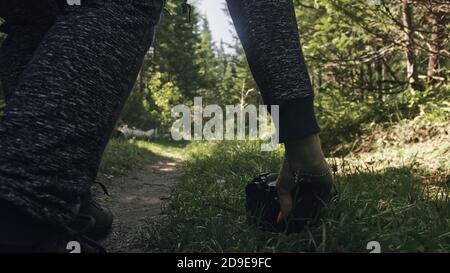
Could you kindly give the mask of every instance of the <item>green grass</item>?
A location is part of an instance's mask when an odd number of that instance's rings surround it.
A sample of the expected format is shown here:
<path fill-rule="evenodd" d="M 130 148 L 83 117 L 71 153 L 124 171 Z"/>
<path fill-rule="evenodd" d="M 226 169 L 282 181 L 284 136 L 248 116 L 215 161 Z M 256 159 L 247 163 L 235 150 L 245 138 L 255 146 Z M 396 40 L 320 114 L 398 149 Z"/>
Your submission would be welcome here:
<path fill-rule="evenodd" d="M 140 141 L 134 142 L 138 147 L 152 152 L 161 156 L 182 160 L 186 159 L 186 147 L 188 143 L 183 141 L 177 142 L 166 140 L 157 140 L 149 142 L 144 141 Z"/>
<path fill-rule="evenodd" d="M 184 149 L 187 143 L 181 142 L 171 142 L 163 140 L 156 140 L 151 142 L 143 141 L 118 139 L 112 138 L 109 143 L 102 158 L 100 166 L 100 175 L 113 176 L 122 175 L 128 172 L 141 167 L 145 164 L 148 164 L 160 157 L 166 157 L 182 159 L 184 155 Z"/>
<path fill-rule="evenodd" d="M 278 170 L 283 151 L 279 150 L 271 153 L 260 152 L 258 144 L 253 142 L 226 142 L 222 143 L 199 143 L 191 144 L 186 162 L 184 177 L 173 196 L 164 207 L 165 220 L 144 229 L 139 236 L 140 242 L 149 249 L 158 249 L 171 252 L 367 252 L 366 246 L 369 241 L 380 241 L 383 252 L 450 252 L 450 213 L 448 197 L 448 187 L 444 184 L 426 188 L 416 174 L 415 164 L 377 170 L 366 167 L 350 167 L 345 160 L 340 161 L 336 178 L 338 194 L 325 212 L 325 216 L 320 226 L 312 227 L 302 233 L 289 235 L 260 232 L 246 223 L 244 187 L 250 179 L 261 172 Z"/>

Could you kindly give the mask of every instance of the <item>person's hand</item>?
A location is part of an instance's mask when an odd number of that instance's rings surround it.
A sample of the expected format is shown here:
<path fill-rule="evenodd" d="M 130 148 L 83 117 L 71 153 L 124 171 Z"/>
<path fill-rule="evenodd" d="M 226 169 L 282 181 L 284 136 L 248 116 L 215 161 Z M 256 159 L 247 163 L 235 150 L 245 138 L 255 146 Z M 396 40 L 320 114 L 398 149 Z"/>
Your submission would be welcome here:
<path fill-rule="evenodd" d="M 313 135 L 306 138 L 293 142 L 285 143 L 286 155 L 280 171 L 277 183 L 277 187 L 282 215 L 283 218 L 289 215 L 293 207 L 294 202 L 292 193 L 295 186 L 295 174 L 315 176 L 321 176 L 329 172 L 329 168 L 322 151 L 320 140 L 318 135 Z"/>

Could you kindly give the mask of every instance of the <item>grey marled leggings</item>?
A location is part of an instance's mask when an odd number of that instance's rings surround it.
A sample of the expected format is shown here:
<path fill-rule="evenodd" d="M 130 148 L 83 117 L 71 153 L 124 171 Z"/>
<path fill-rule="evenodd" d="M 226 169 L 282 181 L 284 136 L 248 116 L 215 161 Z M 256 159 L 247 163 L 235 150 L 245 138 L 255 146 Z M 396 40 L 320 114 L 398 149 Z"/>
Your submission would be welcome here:
<path fill-rule="evenodd" d="M 19 0 L 15 1 L 0 0 L 0 16 L 8 20 L 4 29 L 9 35 L 0 50 L 0 77 L 7 100 L 5 115 L 0 124 L 0 200 L 12 204 L 26 214 L 47 222 L 62 223 L 70 221 L 77 214 L 81 196 L 87 194 L 96 176 L 100 160 L 114 125 L 135 81 L 143 58 L 151 44 L 155 26 L 158 22 L 164 0 L 84 0 L 81 6 L 61 9 L 56 0 L 34 1 Z M 280 138 L 285 141 L 297 139 L 319 131 L 312 104 L 313 92 L 302 54 L 291 0 L 228 0 L 229 8 L 244 46 L 253 73 L 267 104 L 281 104 Z"/>

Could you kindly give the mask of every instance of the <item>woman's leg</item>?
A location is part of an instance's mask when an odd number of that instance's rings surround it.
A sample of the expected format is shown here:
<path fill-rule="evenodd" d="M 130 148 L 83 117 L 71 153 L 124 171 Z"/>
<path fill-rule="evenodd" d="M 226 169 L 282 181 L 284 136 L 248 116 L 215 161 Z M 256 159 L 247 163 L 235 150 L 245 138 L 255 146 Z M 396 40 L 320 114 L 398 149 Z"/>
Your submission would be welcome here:
<path fill-rule="evenodd" d="M 314 93 L 301 47 L 294 7 L 292 0 L 227 0 L 229 9 L 246 54 L 248 62 L 254 77 L 260 89 L 266 105 L 279 105 L 280 109 L 278 134 L 281 142 L 285 144 L 286 152 L 286 158 L 279 177 L 278 186 L 282 210 L 286 215 L 290 212 L 294 204 L 292 197 L 292 191 L 295 185 L 296 176 L 301 175 L 313 177 L 317 187 L 303 189 L 304 199 L 310 201 L 301 203 L 302 210 L 308 212 L 301 217 L 313 217 L 323 202 L 310 196 L 322 196 L 318 198 L 328 199 L 331 188 L 332 178 L 322 150 L 318 134 L 320 130 L 314 111 L 313 99 Z"/>
<path fill-rule="evenodd" d="M 81 196 L 87 192 L 96 175 L 101 157 L 117 118 L 137 76 L 143 57 L 149 48 L 153 38 L 154 28 L 158 21 L 163 5 L 163 0 L 84 0 L 81 6 L 72 7 L 59 16 L 55 23 L 49 30 L 22 74 L 14 92 L 9 95 L 8 102 L 0 129 L 0 199 L 13 205 L 29 215 L 41 220 L 62 223 L 70 221 L 77 213 Z"/>
<path fill-rule="evenodd" d="M 320 132 L 314 111 L 313 102 L 314 93 L 302 52 L 295 14 L 293 5 L 291 0 L 227 0 L 229 10 L 247 57 L 253 75 L 261 92 L 266 105 L 280 105 L 280 121 L 279 136 L 281 142 L 296 140 Z"/>
<path fill-rule="evenodd" d="M 6 20 L 6 24 L 2 25 L 0 31 L 7 33 L 7 38 L 0 48 L 0 79 L 6 102 L 17 86 L 20 77 L 26 66 L 30 61 L 36 49 L 46 33 L 55 22 L 58 11 L 57 6 L 51 1 L 44 3 L 36 1 L 22 1 L 24 0 L 12 1 L 0 0 L 0 17 Z"/>

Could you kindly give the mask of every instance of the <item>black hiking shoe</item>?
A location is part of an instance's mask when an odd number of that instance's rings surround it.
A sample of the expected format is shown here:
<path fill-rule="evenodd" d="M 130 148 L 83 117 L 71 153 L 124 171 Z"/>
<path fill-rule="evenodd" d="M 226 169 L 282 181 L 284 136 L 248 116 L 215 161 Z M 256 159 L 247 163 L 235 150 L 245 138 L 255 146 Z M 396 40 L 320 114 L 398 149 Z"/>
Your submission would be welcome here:
<path fill-rule="evenodd" d="M 90 229 L 93 224 L 93 221 L 86 221 L 87 218 L 77 220 L 81 229 L 76 231 L 66 226 L 57 226 L 37 221 L 25 215 L 14 207 L 6 202 L 0 201 L 0 253 L 104 253 L 105 249 L 96 242 L 88 237 L 84 232 Z"/>
<path fill-rule="evenodd" d="M 80 230 L 86 227 L 86 222 L 91 222 L 87 229 L 82 232 L 90 237 L 98 240 L 106 237 L 110 232 L 112 228 L 113 219 L 113 215 L 111 210 L 106 206 L 101 204 L 94 199 L 91 193 L 82 198 L 79 212 L 79 216 L 68 226 L 74 230 Z M 96 183 L 101 186 L 105 194 L 109 195 L 107 190 L 105 186 L 100 183 Z"/>

